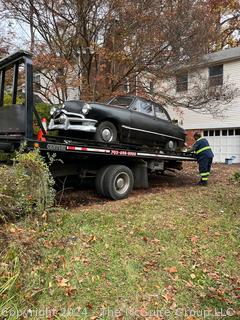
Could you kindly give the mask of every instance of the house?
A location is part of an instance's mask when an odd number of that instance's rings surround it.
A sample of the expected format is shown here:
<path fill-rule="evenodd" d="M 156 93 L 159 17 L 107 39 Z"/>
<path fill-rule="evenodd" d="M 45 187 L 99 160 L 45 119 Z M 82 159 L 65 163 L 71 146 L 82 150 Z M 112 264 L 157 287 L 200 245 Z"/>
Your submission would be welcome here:
<path fill-rule="evenodd" d="M 220 116 L 213 114 L 204 114 L 184 108 L 180 108 L 177 112 L 171 108 L 167 108 L 171 116 L 178 119 L 179 123 L 187 132 L 189 142 L 193 142 L 193 132 L 200 131 L 206 137 L 211 145 L 215 155 L 214 162 L 225 162 L 226 158 L 234 157 L 234 162 L 240 163 L 240 95 L 236 93 L 233 99 L 229 103 L 222 107 L 222 115 Z M 204 56 L 203 63 L 199 66 L 197 70 L 191 70 L 176 76 L 174 83 L 175 96 L 185 93 L 191 94 L 196 77 L 200 77 L 198 81 L 203 78 L 207 79 L 208 86 L 209 90 L 220 90 L 225 83 L 230 87 L 240 89 L 240 47 L 235 48 L 227 49 Z"/>
<path fill-rule="evenodd" d="M 183 69 L 177 76 L 160 83 L 154 82 L 154 89 L 152 79 L 145 75 L 141 77 L 141 82 L 146 82 L 146 87 L 149 87 L 149 93 L 155 93 L 161 86 L 161 91 L 174 97 L 191 96 L 196 87 L 196 83 L 205 83 L 209 94 L 212 90 L 221 91 L 225 85 L 234 88 L 240 88 L 240 47 L 227 49 L 204 56 L 201 62 L 197 67 L 187 68 Z M 240 95 L 235 95 L 234 99 L 230 102 L 222 106 L 222 112 L 221 117 L 217 114 L 202 113 L 183 108 L 174 109 L 168 106 L 168 111 L 172 119 L 178 119 L 179 124 L 186 130 L 189 144 L 193 143 L 193 135 L 195 131 L 201 131 L 204 136 L 209 140 L 215 155 L 214 162 L 225 162 L 225 159 L 234 157 L 234 162 L 240 163 Z M 54 103 L 59 103 L 59 94 L 55 93 L 50 81 L 36 74 L 35 79 L 35 85 L 42 89 L 45 88 L 45 92 L 49 95 L 48 100 Z M 78 99 L 79 95 L 78 88 L 70 86 L 67 90 L 68 99 Z M 132 92 L 129 80 L 128 78 L 123 86 L 123 90 L 127 93 Z M 136 83 L 134 84 L 137 95 Z"/>

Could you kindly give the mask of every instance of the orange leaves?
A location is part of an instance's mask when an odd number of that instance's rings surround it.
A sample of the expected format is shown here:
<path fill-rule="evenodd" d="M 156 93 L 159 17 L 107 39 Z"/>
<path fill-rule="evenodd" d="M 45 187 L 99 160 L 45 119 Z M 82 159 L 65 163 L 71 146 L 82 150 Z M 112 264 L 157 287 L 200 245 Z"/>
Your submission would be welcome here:
<path fill-rule="evenodd" d="M 75 295 L 76 291 L 77 291 L 76 288 L 69 286 L 67 286 L 65 290 L 65 295 L 67 296 L 71 296 Z"/>
<path fill-rule="evenodd" d="M 48 249 L 51 249 L 53 246 L 52 242 L 47 240 L 46 239 L 43 243 L 44 247 Z"/>
<path fill-rule="evenodd" d="M 68 285 L 69 280 L 64 278 L 61 276 L 56 276 L 56 281 L 58 286 L 61 287 L 67 287 Z"/>
<path fill-rule="evenodd" d="M 174 267 L 166 268 L 167 269 L 165 270 L 171 274 L 177 273 L 178 272 L 177 268 L 173 266 Z"/>
<path fill-rule="evenodd" d="M 158 265 L 157 261 L 153 260 L 149 261 L 148 261 L 144 263 L 144 272 L 148 272 L 153 269 L 156 269 Z"/>
<path fill-rule="evenodd" d="M 170 303 L 175 305 L 175 294 L 177 293 L 177 289 L 174 287 L 169 285 L 164 288 L 164 293 L 163 291 L 162 297 L 166 303 Z"/>
<path fill-rule="evenodd" d="M 159 244 L 160 242 L 160 240 L 156 238 L 155 238 L 151 240 L 151 243 L 155 244 Z"/>
<path fill-rule="evenodd" d="M 69 282 L 70 280 L 65 278 L 61 276 L 56 276 L 55 278 L 57 286 L 60 288 L 63 288 L 66 296 L 73 296 L 76 292 L 76 288 L 71 286 Z M 53 284 L 49 283 L 49 289 L 52 289 L 52 285 Z"/>
<path fill-rule="evenodd" d="M 197 243 L 199 239 L 198 236 L 194 235 L 191 237 L 191 241 L 194 245 L 195 244 Z"/>
<path fill-rule="evenodd" d="M 184 281 L 186 287 L 189 288 L 193 288 L 194 287 L 194 283 L 190 280 L 191 281 Z"/>
<path fill-rule="evenodd" d="M 144 242 L 148 242 L 148 238 L 145 236 L 142 238 Z"/>
<path fill-rule="evenodd" d="M 19 228 L 15 226 L 10 226 L 8 230 L 11 234 L 21 234 L 25 231 L 21 228 Z"/>
<path fill-rule="evenodd" d="M 168 292 L 162 295 L 163 299 L 164 297 L 165 302 L 172 302 L 173 298 L 173 295 L 170 293 Z"/>
<path fill-rule="evenodd" d="M 197 318 L 193 316 L 189 316 L 184 320 L 197 320 Z"/>
<path fill-rule="evenodd" d="M 89 243 L 95 242 L 96 240 L 96 236 L 95 235 L 91 235 L 89 239 L 86 241 Z"/>
<path fill-rule="evenodd" d="M 160 240 L 156 238 L 150 239 L 146 236 L 143 236 L 142 239 L 144 242 L 151 244 L 156 245 L 160 244 L 161 241 Z M 133 232 L 132 233 L 133 235 Z"/>

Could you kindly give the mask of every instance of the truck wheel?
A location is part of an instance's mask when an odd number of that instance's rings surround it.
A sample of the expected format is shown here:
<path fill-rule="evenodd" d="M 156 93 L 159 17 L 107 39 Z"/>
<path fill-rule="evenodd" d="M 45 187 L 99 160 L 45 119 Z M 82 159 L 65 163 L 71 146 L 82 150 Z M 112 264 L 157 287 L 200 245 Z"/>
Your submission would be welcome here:
<path fill-rule="evenodd" d="M 101 142 L 116 142 L 117 140 L 117 130 L 114 124 L 108 121 L 105 121 L 101 123 L 97 127 L 95 135 L 95 140 Z"/>
<path fill-rule="evenodd" d="M 105 166 L 100 169 L 97 173 L 95 181 L 95 185 L 96 191 L 97 193 L 103 196 L 107 196 L 105 194 L 104 187 L 103 183 L 105 175 L 109 167 L 109 165 L 107 166 Z"/>
<path fill-rule="evenodd" d="M 132 171 L 127 167 L 123 165 L 112 165 L 108 167 L 108 168 L 103 179 L 103 186 L 105 195 L 110 198 L 114 200 L 118 200 L 122 199 L 127 198 L 129 194 L 132 190 L 133 189 L 134 179 Z"/>

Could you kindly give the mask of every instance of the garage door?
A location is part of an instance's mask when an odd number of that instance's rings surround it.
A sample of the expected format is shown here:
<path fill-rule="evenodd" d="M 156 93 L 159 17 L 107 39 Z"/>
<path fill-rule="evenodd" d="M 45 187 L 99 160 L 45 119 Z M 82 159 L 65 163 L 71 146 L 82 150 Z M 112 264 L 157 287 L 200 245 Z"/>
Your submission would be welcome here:
<path fill-rule="evenodd" d="M 204 135 L 208 140 L 211 146 L 215 156 L 214 158 L 214 162 L 225 162 L 225 159 L 234 156 L 236 157 L 234 161 L 234 163 L 240 163 L 240 128 L 230 128 L 228 129 L 216 129 L 204 130 Z"/>

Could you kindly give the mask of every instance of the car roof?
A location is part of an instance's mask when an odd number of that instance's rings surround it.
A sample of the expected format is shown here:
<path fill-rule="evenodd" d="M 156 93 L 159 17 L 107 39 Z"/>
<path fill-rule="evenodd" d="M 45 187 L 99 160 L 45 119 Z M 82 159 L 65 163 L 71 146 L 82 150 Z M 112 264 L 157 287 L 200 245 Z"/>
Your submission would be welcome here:
<path fill-rule="evenodd" d="M 112 99 L 120 97 L 132 98 L 136 99 L 136 98 L 145 100 L 146 101 L 155 103 L 161 106 L 163 106 L 158 102 L 156 102 L 152 100 L 139 96 L 129 95 L 120 95 L 118 96 L 114 96 Z"/>

